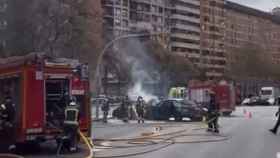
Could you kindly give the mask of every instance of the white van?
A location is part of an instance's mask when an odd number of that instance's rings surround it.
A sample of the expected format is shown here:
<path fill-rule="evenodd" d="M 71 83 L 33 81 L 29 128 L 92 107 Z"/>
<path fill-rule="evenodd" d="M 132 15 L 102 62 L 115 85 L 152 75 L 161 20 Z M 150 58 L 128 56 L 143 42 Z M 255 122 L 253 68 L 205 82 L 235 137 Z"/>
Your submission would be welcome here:
<path fill-rule="evenodd" d="M 260 91 L 260 98 L 263 103 L 265 103 L 265 102 L 269 104 L 270 105 L 274 105 L 276 102 L 276 98 L 279 96 L 280 92 L 279 88 L 275 87 L 262 87 Z"/>

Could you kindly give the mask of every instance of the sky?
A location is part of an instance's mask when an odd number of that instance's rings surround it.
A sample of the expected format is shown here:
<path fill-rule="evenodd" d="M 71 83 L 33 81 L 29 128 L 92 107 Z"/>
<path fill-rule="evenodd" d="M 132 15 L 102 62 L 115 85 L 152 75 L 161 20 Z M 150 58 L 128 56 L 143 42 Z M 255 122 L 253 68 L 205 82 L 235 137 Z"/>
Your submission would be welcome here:
<path fill-rule="evenodd" d="M 230 1 L 239 3 L 250 7 L 265 11 L 269 12 L 274 8 L 276 7 L 280 7 L 280 0 L 230 0 Z"/>

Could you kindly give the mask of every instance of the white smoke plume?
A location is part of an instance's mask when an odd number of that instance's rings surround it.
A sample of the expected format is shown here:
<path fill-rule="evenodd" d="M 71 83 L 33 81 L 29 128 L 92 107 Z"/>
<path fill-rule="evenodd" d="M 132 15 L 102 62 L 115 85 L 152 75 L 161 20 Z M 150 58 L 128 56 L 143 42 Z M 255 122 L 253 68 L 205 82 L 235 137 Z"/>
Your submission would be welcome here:
<path fill-rule="evenodd" d="M 130 69 L 130 73 L 132 78 L 132 85 L 128 90 L 128 95 L 131 100 L 136 100 L 138 96 L 142 96 L 145 101 L 148 102 L 152 100 L 158 100 L 158 97 L 153 94 L 149 90 L 145 88 L 144 84 L 151 83 L 155 83 L 159 81 L 160 79 L 160 75 L 156 64 L 153 59 L 149 56 L 148 51 L 145 47 L 139 40 L 135 39 L 128 39 L 125 43 L 125 47 L 123 47 L 119 49 L 123 55 L 123 59 L 128 65 Z"/>

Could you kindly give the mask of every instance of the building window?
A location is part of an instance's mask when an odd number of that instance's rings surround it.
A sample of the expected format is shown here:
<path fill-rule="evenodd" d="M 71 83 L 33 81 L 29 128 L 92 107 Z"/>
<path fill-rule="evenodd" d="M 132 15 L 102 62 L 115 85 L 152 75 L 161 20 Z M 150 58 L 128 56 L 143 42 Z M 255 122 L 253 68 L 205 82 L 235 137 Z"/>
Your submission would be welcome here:
<path fill-rule="evenodd" d="M 128 21 L 127 20 L 123 20 L 123 26 L 127 27 L 128 25 Z"/>
<path fill-rule="evenodd" d="M 8 25 L 7 22 L 8 21 L 2 20 L 4 21 L 0 21 L 0 29 L 6 29 L 7 25 Z"/>
<path fill-rule="evenodd" d="M 124 17 L 128 17 L 128 12 L 125 10 L 122 11 L 122 16 Z"/>
<path fill-rule="evenodd" d="M 5 3 L 1 3 L 0 6 L 0 12 L 5 12 L 8 6 L 7 3 L 3 2 Z"/>
<path fill-rule="evenodd" d="M 151 11 L 152 12 L 157 12 L 157 10 L 156 6 L 152 6 Z"/>
<path fill-rule="evenodd" d="M 115 26 L 120 26 L 121 24 L 121 20 L 119 18 L 115 18 Z"/>
<path fill-rule="evenodd" d="M 159 13 L 162 13 L 163 12 L 163 8 L 161 6 L 159 9 Z"/>
<path fill-rule="evenodd" d="M 117 8 L 116 10 L 115 8 L 115 15 L 117 16 L 121 16 L 121 9 Z"/>
<path fill-rule="evenodd" d="M 121 3 L 121 1 L 117 0 L 118 1 L 114 1 L 116 5 L 120 5 Z"/>
<path fill-rule="evenodd" d="M 128 0 L 123 0 L 123 6 L 128 6 Z"/>

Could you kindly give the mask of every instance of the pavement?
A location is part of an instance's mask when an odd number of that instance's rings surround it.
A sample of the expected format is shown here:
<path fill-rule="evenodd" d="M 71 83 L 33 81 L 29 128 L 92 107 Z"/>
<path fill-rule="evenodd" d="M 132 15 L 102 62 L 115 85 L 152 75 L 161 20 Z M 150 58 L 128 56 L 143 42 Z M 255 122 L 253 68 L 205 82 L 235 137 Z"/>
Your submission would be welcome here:
<path fill-rule="evenodd" d="M 238 107 L 231 117 L 221 117 L 219 120 L 220 130 L 220 134 L 207 133 L 204 129 L 205 125 L 201 123 L 195 123 L 183 122 L 179 123 L 173 122 L 168 122 L 146 121 L 145 124 L 139 124 L 135 121 L 131 121 L 127 124 L 119 120 L 110 119 L 108 125 L 98 121 L 93 121 L 92 134 L 94 140 L 99 139 L 99 141 L 95 141 L 96 145 L 95 150 L 95 158 L 99 158 L 112 157 L 120 155 L 125 155 L 130 158 L 171 158 L 169 157 L 182 158 L 190 157 L 195 158 L 278 158 L 280 151 L 280 134 L 276 135 L 272 134 L 268 130 L 273 127 L 276 121 L 274 115 L 278 107 L 270 107 L 255 106 L 253 107 Z M 50 146 L 42 149 L 44 154 L 30 153 L 24 157 L 56 157 L 54 156 L 47 156 L 49 151 L 51 151 Z M 80 155 L 68 155 L 68 157 L 84 157 L 85 153 L 80 153 Z"/>
<path fill-rule="evenodd" d="M 268 131 L 274 125 L 275 121 L 274 113 L 277 111 L 277 107 L 240 107 L 234 112 L 232 117 L 224 118 L 220 118 L 221 133 L 230 137 L 228 140 L 219 142 L 207 143 L 185 144 L 174 144 L 166 148 L 151 153 L 140 155 L 130 157 L 132 158 L 171 158 L 169 157 L 184 158 L 188 157 L 197 158 L 279 158 L 280 146 L 280 135 L 274 135 Z M 250 111 L 252 117 L 251 118 L 244 114 L 245 110 L 248 115 Z"/>

